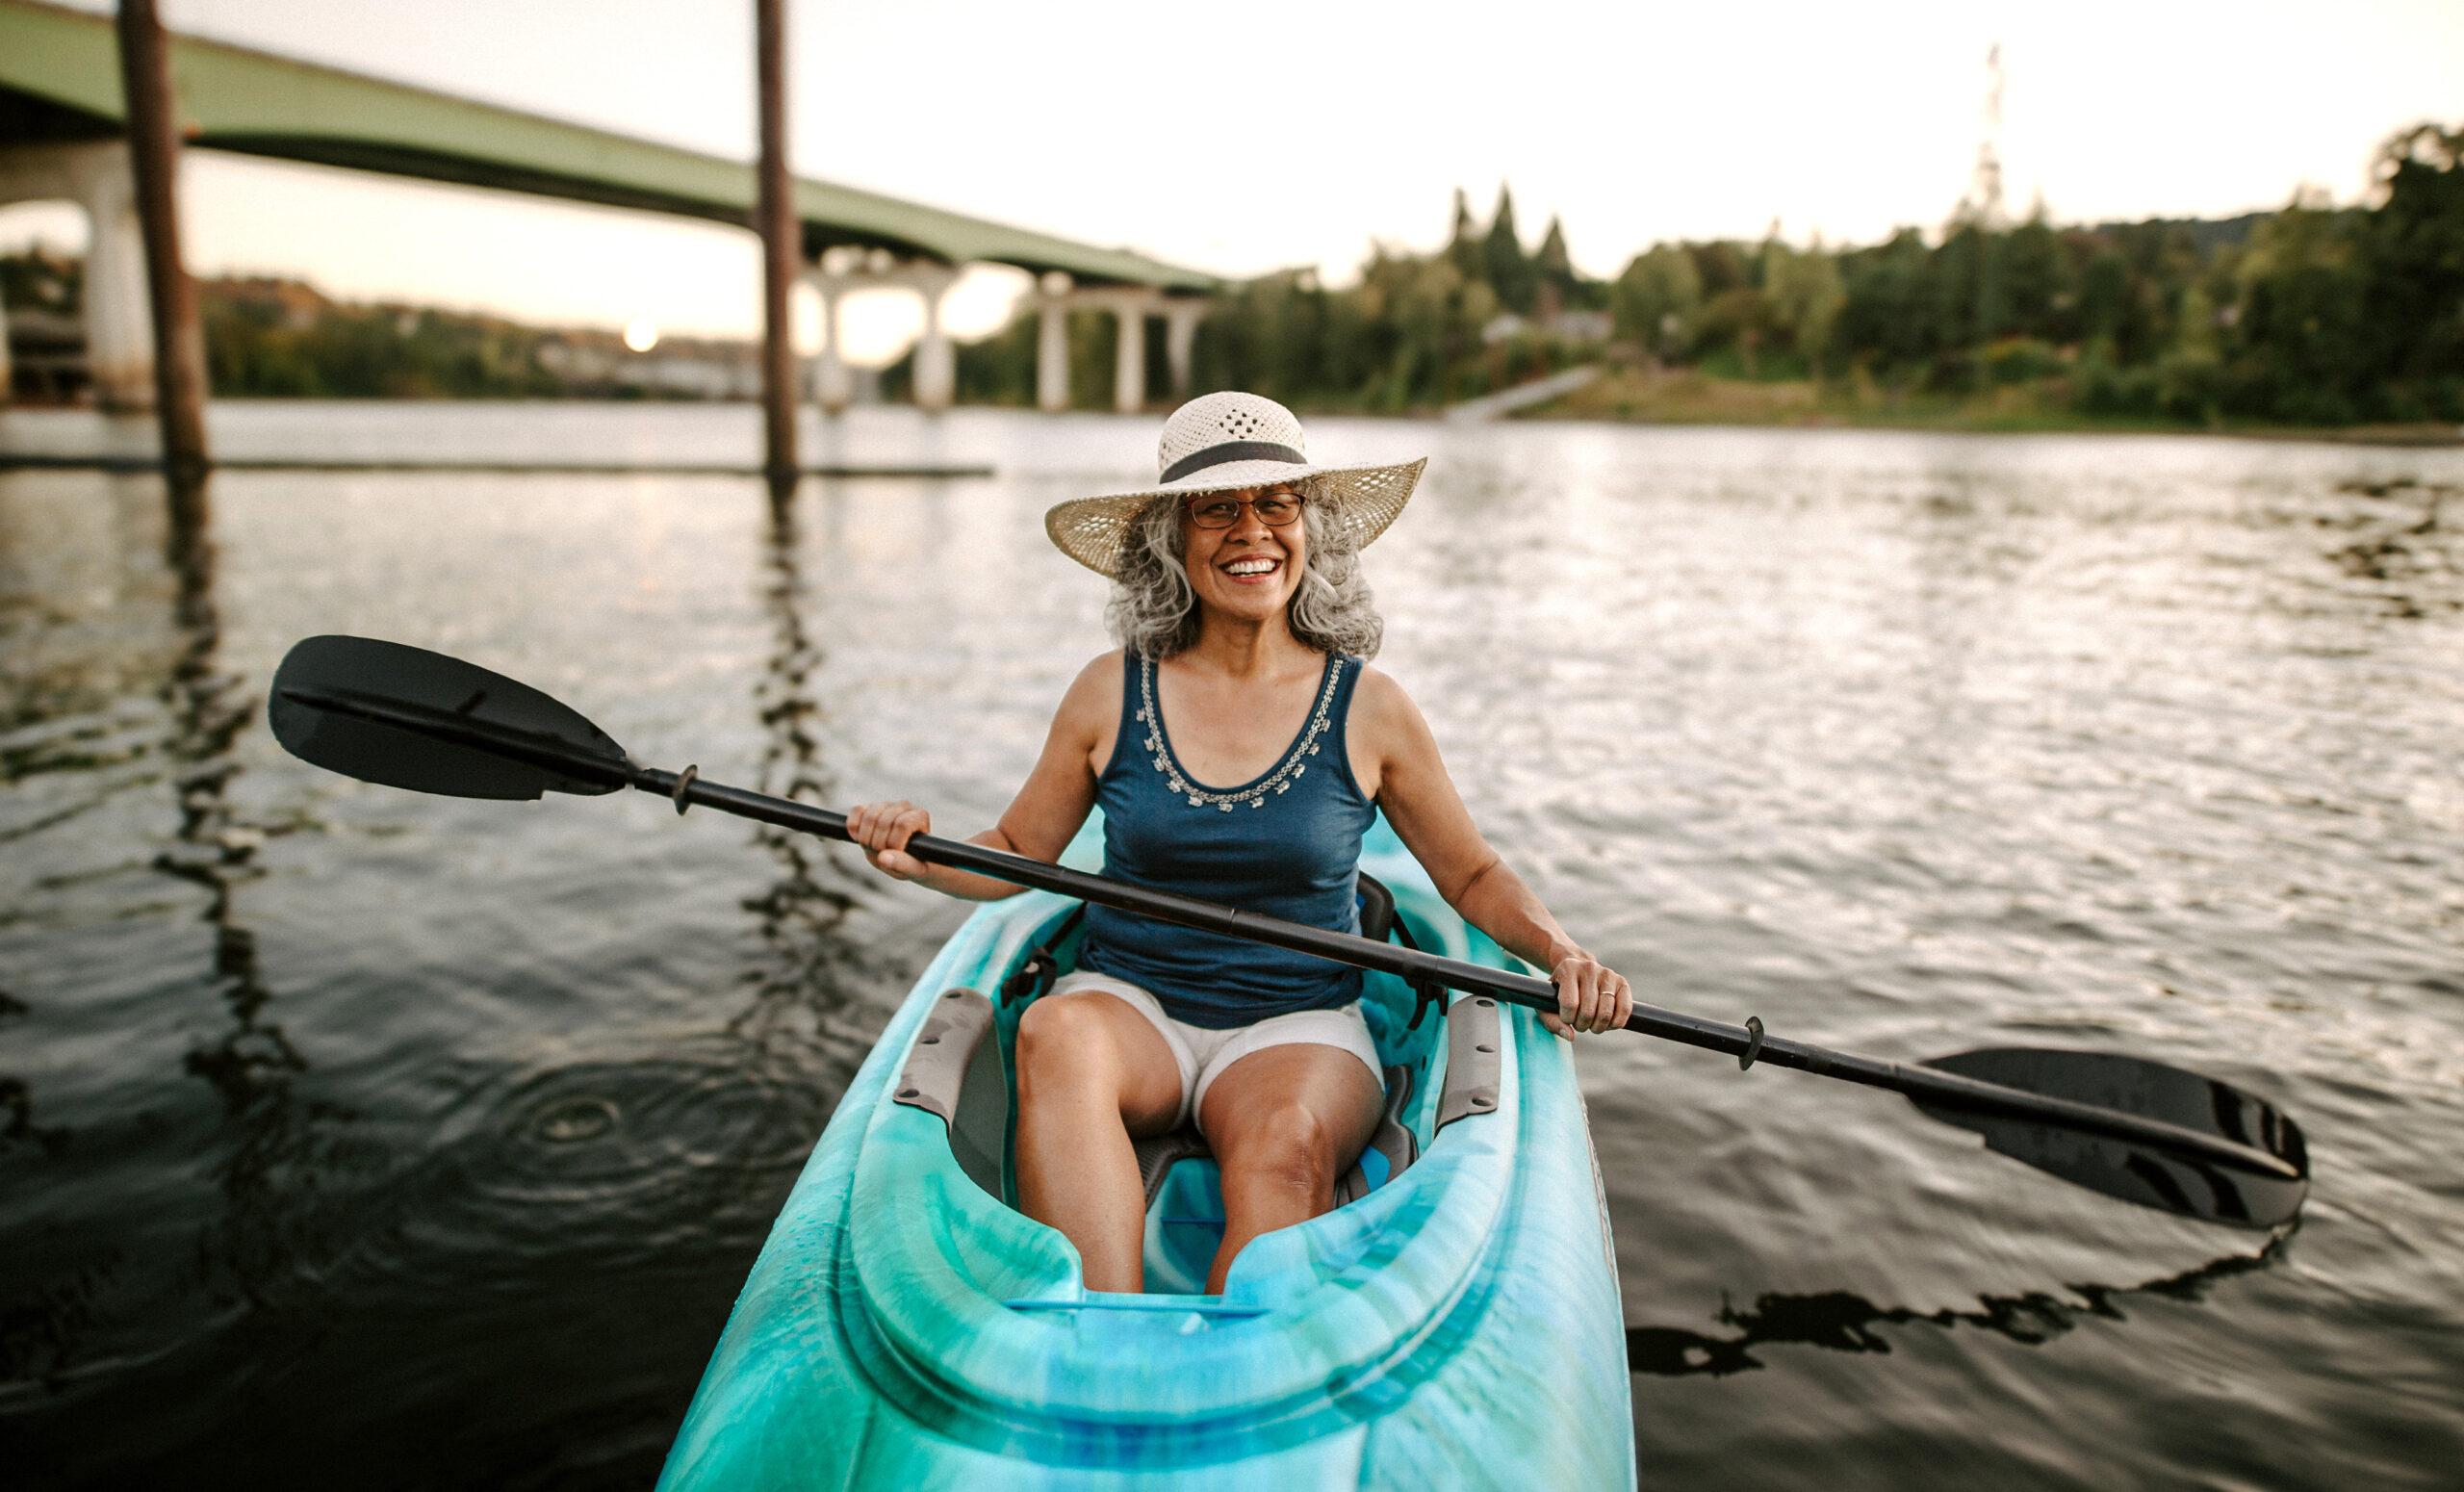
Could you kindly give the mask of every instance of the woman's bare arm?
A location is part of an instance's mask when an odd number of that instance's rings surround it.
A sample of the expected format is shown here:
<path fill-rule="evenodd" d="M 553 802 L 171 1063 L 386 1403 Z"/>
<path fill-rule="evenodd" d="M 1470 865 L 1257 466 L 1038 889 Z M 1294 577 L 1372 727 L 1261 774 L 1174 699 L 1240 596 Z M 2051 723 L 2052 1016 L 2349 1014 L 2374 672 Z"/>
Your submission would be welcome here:
<path fill-rule="evenodd" d="M 1091 759 L 1095 745 L 1117 709 L 1121 656 L 1116 652 L 1091 661 L 1073 681 L 1057 711 L 1039 759 L 996 826 L 963 841 L 1054 863 L 1085 822 L 1094 801 L 1095 781 Z M 1024 889 L 1016 885 L 948 867 L 928 864 L 904 852 L 912 835 L 931 832 L 928 811 L 903 800 L 860 805 L 847 815 L 850 834 L 877 870 L 955 897 L 978 901 L 1002 899 Z"/>
<path fill-rule="evenodd" d="M 1364 710 L 1379 763 L 1377 802 L 1399 837 L 1428 874 L 1448 904 L 1509 953 L 1550 972 L 1559 991 L 1562 1019 L 1543 1016 L 1552 1030 L 1604 1030 L 1622 1026 L 1631 1008 L 1631 990 L 1625 979 L 1600 964 L 1571 938 L 1523 879 L 1509 867 L 1476 827 L 1448 770 L 1426 720 L 1399 684 L 1378 670 L 1368 669 L 1356 689 L 1353 709 Z"/>

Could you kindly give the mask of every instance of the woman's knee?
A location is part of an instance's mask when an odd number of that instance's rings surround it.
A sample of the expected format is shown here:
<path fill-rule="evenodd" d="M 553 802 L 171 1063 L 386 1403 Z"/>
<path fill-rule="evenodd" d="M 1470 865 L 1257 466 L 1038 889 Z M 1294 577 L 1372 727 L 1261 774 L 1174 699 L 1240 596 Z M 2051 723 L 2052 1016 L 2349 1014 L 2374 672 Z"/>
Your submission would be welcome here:
<path fill-rule="evenodd" d="M 1106 1012 L 1097 1003 L 1111 998 L 1091 991 L 1049 996 L 1034 1001 L 1022 1015 L 1017 1029 L 1014 1059 L 1021 1089 L 1042 1082 L 1076 1087 L 1088 1080 L 1117 1069 L 1118 1063 Z"/>
<path fill-rule="evenodd" d="M 1227 1188 L 1257 1186 L 1313 1194 L 1331 1187 L 1343 1159 L 1334 1154 L 1337 1139 L 1330 1125 L 1314 1109 L 1298 1103 L 1278 1103 L 1245 1119 L 1235 1133 L 1215 1145 Z"/>

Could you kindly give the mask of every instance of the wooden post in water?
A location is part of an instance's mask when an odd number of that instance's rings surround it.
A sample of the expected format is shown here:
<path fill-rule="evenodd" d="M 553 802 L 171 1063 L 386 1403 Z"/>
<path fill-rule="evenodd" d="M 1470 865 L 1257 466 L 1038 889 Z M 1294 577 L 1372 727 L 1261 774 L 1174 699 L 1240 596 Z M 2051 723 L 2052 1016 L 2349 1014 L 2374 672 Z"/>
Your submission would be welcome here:
<path fill-rule="evenodd" d="M 167 43 L 152 0 L 119 0 L 116 26 L 131 167 L 145 259 L 153 335 L 157 407 L 163 461 L 175 479 L 194 478 L 209 465 L 203 410 L 206 389 L 204 350 L 196 296 L 182 258 L 177 185 L 178 128 L 167 70 Z"/>
<path fill-rule="evenodd" d="M 790 291 L 802 259 L 801 230 L 792 200 L 785 132 L 783 0 L 756 0 L 759 156 L 755 227 L 762 238 L 764 312 L 763 382 L 765 470 L 775 490 L 793 485 L 799 471 L 796 439 L 796 376 L 790 320 Z"/>

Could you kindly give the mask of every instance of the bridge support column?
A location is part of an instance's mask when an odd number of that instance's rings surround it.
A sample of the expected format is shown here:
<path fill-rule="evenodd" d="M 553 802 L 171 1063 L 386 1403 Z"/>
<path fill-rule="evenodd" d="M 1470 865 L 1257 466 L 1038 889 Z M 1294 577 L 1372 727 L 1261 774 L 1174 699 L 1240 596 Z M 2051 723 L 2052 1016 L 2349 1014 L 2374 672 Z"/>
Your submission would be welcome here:
<path fill-rule="evenodd" d="M 115 412 L 152 409 L 155 399 L 152 326 L 142 237 L 137 215 L 133 174 L 127 145 L 115 141 L 18 146 L 0 150 L 0 204 L 64 199 L 80 205 L 89 220 L 89 237 L 84 269 L 84 316 L 90 379 L 98 403 Z"/>
<path fill-rule="evenodd" d="M 1114 297 L 1113 304 L 1117 320 L 1115 401 L 1116 413 L 1135 413 L 1144 406 L 1146 374 L 1144 329 L 1147 316 L 1160 307 L 1161 296 L 1126 291 Z"/>
<path fill-rule="evenodd" d="M 1117 322 L 1115 400 L 1116 412 L 1134 413 L 1144 403 L 1145 368 L 1144 353 L 1144 309 L 1123 305 L 1116 308 Z"/>
<path fill-rule="evenodd" d="M 1168 301 L 1164 313 L 1167 319 L 1167 355 L 1171 394 L 1176 400 L 1184 400 L 1190 397 L 1194 336 L 1205 310 L 1204 302 L 1195 299 L 1174 298 Z"/>
<path fill-rule="evenodd" d="M 807 277 L 820 295 L 825 343 L 814 359 L 814 392 L 821 409 L 827 414 L 842 413 L 853 400 L 853 372 L 842 356 L 843 321 L 841 314 L 841 297 L 848 287 L 844 275 L 814 272 Z"/>
<path fill-rule="evenodd" d="M 1044 276 L 1039 292 L 1039 322 L 1037 393 L 1039 409 L 1048 413 L 1064 412 L 1069 404 L 1067 328 L 1067 277 L 1056 273 Z"/>
<path fill-rule="evenodd" d="M 102 188 L 89 204 L 90 239 L 85 270 L 84 305 L 90 379 L 98 402 L 106 409 L 128 411 L 151 409 L 155 402 L 152 322 L 141 232 L 131 184 L 124 178 L 115 186 Z"/>
<path fill-rule="evenodd" d="M 950 408 L 955 399 L 955 360 L 953 347 L 941 322 L 942 301 L 961 272 L 956 268 L 931 264 L 909 266 L 904 276 L 916 290 L 922 301 L 925 322 L 913 353 L 913 400 L 920 409 L 937 412 Z"/>

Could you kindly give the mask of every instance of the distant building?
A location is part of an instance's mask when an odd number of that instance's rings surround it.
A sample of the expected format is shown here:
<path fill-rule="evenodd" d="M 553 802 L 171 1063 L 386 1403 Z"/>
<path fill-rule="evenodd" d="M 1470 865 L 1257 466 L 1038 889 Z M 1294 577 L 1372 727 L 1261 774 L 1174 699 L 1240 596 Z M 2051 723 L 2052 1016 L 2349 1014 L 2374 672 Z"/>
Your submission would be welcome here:
<path fill-rule="evenodd" d="M 205 282 L 207 293 L 230 303 L 271 309 L 285 327 L 292 330 L 306 330 L 332 308 L 335 303 L 311 286 L 297 280 L 261 276 L 243 277 L 218 277 Z"/>
<path fill-rule="evenodd" d="M 38 309 L 11 309 L 6 322 L 7 355 L 0 363 L 7 370 L 13 398 L 34 403 L 68 403 L 82 401 L 90 393 L 84 322 L 77 314 Z"/>
<path fill-rule="evenodd" d="M 596 333 L 552 333 L 544 338 L 536 352 L 539 364 L 574 393 L 629 393 L 674 399 L 726 400 L 758 399 L 762 387 L 757 349 L 752 344 L 693 339 L 666 339 L 649 351 L 633 352 L 613 336 Z"/>
<path fill-rule="evenodd" d="M 1559 311 L 1552 315 L 1527 318 L 1508 312 L 1498 315 L 1481 329 L 1483 343 L 1492 347 L 1521 335 L 1534 334 L 1570 345 L 1594 345 L 1607 342 L 1613 331 L 1613 317 L 1605 311 Z"/>

